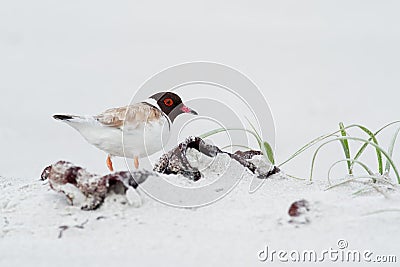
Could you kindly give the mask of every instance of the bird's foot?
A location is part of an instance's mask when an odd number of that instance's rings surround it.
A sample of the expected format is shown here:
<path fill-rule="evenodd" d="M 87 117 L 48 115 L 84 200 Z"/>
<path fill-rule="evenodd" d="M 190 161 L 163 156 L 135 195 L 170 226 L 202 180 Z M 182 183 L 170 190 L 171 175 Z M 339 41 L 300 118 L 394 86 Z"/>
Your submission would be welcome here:
<path fill-rule="evenodd" d="M 111 160 L 111 156 L 109 155 L 108 154 L 106 162 L 108 169 L 112 172 L 114 171 L 113 164 Z"/>
<path fill-rule="evenodd" d="M 139 160 L 137 156 L 135 156 L 134 159 L 134 166 L 136 170 L 139 168 Z"/>

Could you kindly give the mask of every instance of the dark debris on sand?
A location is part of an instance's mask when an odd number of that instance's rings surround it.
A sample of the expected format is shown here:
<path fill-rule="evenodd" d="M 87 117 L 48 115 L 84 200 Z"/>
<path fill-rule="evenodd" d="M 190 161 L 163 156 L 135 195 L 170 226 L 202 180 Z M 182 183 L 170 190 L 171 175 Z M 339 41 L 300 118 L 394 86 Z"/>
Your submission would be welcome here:
<path fill-rule="evenodd" d="M 256 166 L 248 160 L 253 158 L 253 156 L 262 154 L 261 152 L 252 150 L 243 152 L 244 151 L 237 151 L 233 154 L 222 150 L 216 146 L 207 143 L 199 137 L 190 136 L 176 147 L 160 157 L 153 170 L 160 173 L 169 174 L 180 174 L 192 180 L 196 181 L 201 178 L 201 172 L 196 168 L 191 166 L 186 155 L 189 148 L 195 149 L 201 153 L 210 157 L 215 157 L 219 154 L 225 154 L 235 160 L 253 173 L 258 175 L 258 178 L 265 179 L 272 175 L 280 172 L 278 167 L 274 166 L 273 169 L 266 173 L 259 173 Z"/>
<path fill-rule="evenodd" d="M 102 176 L 90 173 L 83 168 L 66 161 L 58 161 L 58 162 L 45 168 L 41 175 L 41 179 L 44 180 L 48 179 L 51 188 L 56 191 L 65 194 L 73 205 L 76 196 L 75 192 L 65 185 L 69 184 L 75 187 L 86 197 L 86 202 L 80 207 L 84 210 L 91 210 L 96 209 L 103 203 L 107 193 L 111 190 L 118 191 L 124 193 L 131 187 L 135 189 L 150 176 L 155 176 L 155 173 L 148 171 L 134 171 L 136 172 L 123 171 L 117 172 Z"/>

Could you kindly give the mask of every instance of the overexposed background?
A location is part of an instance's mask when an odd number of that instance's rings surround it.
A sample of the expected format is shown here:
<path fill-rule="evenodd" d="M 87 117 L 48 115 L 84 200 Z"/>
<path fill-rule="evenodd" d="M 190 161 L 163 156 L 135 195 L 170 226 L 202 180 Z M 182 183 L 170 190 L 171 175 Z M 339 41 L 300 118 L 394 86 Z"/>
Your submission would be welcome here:
<path fill-rule="evenodd" d="M 66 2 L 17 0 L 0 2 L 0 120 L 1 176 L 38 176 L 44 166 L 58 159 L 68 159 L 98 171 L 104 171 L 104 154 L 88 144 L 73 130 L 52 120 L 51 114 L 62 112 L 77 114 L 95 114 L 107 108 L 127 104 L 133 94 L 147 78 L 167 67 L 184 62 L 202 60 L 217 62 L 236 68 L 250 77 L 264 93 L 269 101 L 276 121 L 277 135 L 277 157 L 282 160 L 311 138 L 337 128 L 338 121 L 363 123 L 374 129 L 399 117 L 400 53 L 399 3 L 395 1 L 230 1 L 112 1 L 70 1 Z M 305 168 L 293 166 L 293 172 L 300 172 Z"/>
<path fill-rule="evenodd" d="M 54 113 L 95 114 L 109 107 L 126 105 L 143 82 L 156 73 L 170 66 L 191 61 L 210 61 L 228 65 L 244 73 L 257 84 L 269 101 L 276 123 L 276 152 L 279 163 L 309 140 L 338 128 L 338 122 L 362 124 L 374 129 L 399 118 L 400 56 L 400 1 L 341 0 L 209 1 L 103 1 L 1 0 L 0 5 L 0 177 L 4 182 L 0 194 L 1 210 L 8 213 L 0 217 L 0 226 L 5 237 L 0 250 L 0 266 L 42 265 L 45 260 L 52 266 L 115 264 L 134 266 L 151 262 L 156 267 L 173 261 L 181 264 L 253 266 L 257 261 L 256 254 L 266 243 L 276 248 L 326 249 L 333 246 L 338 238 L 348 238 L 352 249 L 371 249 L 382 254 L 398 253 L 398 212 L 364 217 L 365 213 L 399 206 L 396 197 L 388 200 L 377 193 L 353 199 L 353 187 L 323 192 L 324 187 L 280 178 L 268 179 L 261 190 L 251 196 L 244 185 L 220 202 L 198 210 L 172 209 L 149 199 L 140 209 L 112 204 L 93 212 L 83 212 L 77 207 L 69 207 L 64 197 L 53 192 L 39 180 L 42 169 L 60 159 L 69 160 L 97 173 L 106 173 L 105 154 L 91 146 L 74 130 L 50 118 Z M 287 210 L 291 202 L 302 198 L 312 201 L 312 223 L 304 227 L 293 227 L 287 223 Z M 325 175 L 329 165 L 343 156 L 337 143 L 318 157 L 317 174 Z M 283 168 L 288 173 L 303 177 L 308 174 L 311 154 L 306 154 Z M 84 230 L 72 227 L 61 240 L 57 239 L 59 226 L 79 224 L 89 219 Z M 388 131 L 381 136 L 385 148 L 393 131 Z M 345 172 L 344 164 L 338 172 L 342 179 Z M 397 145 L 394 160 L 400 162 Z M 119 168 L 124 168 L 120 159 L 116 163 Z M 368 163 L 375 164 L 372 153 Z M 320 182 L 327 177 L 314 176 Z M 190 117 L 180 117 L 181 123 Z"/>

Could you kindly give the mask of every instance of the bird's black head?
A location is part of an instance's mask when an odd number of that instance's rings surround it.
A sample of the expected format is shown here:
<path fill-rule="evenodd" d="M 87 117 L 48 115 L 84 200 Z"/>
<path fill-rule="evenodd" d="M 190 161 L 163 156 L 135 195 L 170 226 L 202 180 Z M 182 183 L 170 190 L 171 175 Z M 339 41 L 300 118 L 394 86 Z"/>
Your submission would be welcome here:
<path fill-rule="evenodd" d="M 149 97 L 156 100 L 158 105 L 160 108 L 170 119 L 173 122 L 175 118 L 179 115 L 184 113 L 188 113 L 196 115 L 198 115 L 198 113 L 185 105 L 183 103 L 181 99 L 177 94 L 170 92 L 160 92 L 156 94 L 155 94 Z"/>

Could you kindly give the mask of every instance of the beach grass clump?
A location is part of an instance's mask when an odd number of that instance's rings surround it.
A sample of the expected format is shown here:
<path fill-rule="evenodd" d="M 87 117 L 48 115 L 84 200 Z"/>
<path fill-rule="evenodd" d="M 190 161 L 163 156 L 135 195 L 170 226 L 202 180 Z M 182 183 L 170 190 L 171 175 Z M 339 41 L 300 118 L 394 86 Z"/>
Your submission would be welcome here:
<path fill-rule="evenodd" d="M 338 142 L 343 149 L 344 157 L 339 159 L 330 166 L 327 177 L 329 185 L 331 185 L 331 172 L 334 167 L 341 163 L 345 163 L 347 167 L 347 174 L 349 178 L 339 184 L 329 187 L 331 188 L 351 181 L 363 179 L 371 179 L 374 183 L 378 182 L 387 181 L 392 170 L 397 180 L 397 183 L 400 184 L 400 173 L 393 160 L 393 153 L 397 138 L 400 132 L 400 126 L 396 129 L 389 145 L 388 149 L 384 149 L 380 144 L 377 137 L 384 130 L 395 125 L 399 125 L 400 121 L 395 121 L 387 124 L 374 132 L 362 125 L 358 124 L 353 124 L 346 126 L 341 122 L 338 130 L 318 137 L 312 140 L 303 146 L 287 159 L 281 163 L 275 164 L 274 152 L 271 146 L 268 142 L 263 140 L 251 122 L 248 120 L 251 129 L 239 128 L 219 128 L 199 136 L 203 139 L 218 133 L 232 131 L 244 131 L 249 133 L 254 136 L 257 141 L 259 148 L 270 163 L 280 168 L 310 148 L 318 145 L 313 154 L 311 162 L 311 166 L 309 180 L 312 181 L 317 157 L 320 151 L 328 144 Z M 377 170 L 373 171 L 371 167 L 367 164 L 361 161 L 361 157 L 366 151 L 367 147 L 372 147 L 375 152 L 377 164 Z M 365 172 L 365 174 L 355 175 L 354 168 L 356 165 L 361 167 Z M 358 129 L 360 134 L 355 136 L 350 136 L 348 132 L 352 129 Z M 353 151 L 350 148 L 350 143 L 360 144 L 358 148 L 354 150 L 355 145 L 352 144 Z M 246 146 L 238 144 L 236 146 L 251 149 Z M 290 178 L 295 176 L 288 175 Z"/>
<path fill-rule="evenodd" d="M 347 170 L 349 178 L 348 182 L 356 179 L 369 178 L 375 182 L 380 181 L 382 177 L 388 178 L 392 169 L 399 185 L 400 183 L 400 174 L 392 158 L 397 137 L 400 131 L 400 126 L 395 132 L 387 150 L 380 146 L 377 136 L 385 129 L 396 124 L 400 123 L 400 121 L 395 121 L 385 125 L 375 132 L 373 132 L 366 127 L 358 124 L 353 124 L 346 127 L 343 123 L 339 123 L 339 130 L 333 132 L 319 137 L 311 141 L 302 147 L 286 160 L 277 166 L 280 167 L 293 159 L 308 149 L 315 145 L 319 144 L 313 154 L 310 173 L 309 180 L 312 181 L 317 156 L 321 149 L 330 143 L 339 142 L 343 150 L 345 158 L 337 161 L 332 164 L 328 171 L 328 181 L 330 185 L 330 175 L 333 167 L 340 163 L 345 162 L 347 166 Z M 369 166 L 361 161 L 360 158 L 363 154 L 368 146 L 373 147 L 375 151 L 378 169 L 374 173 Z M 355 176 L 354 170 L 353 170 L 355 165 L 361 166 L 365 171 L 367 175 Z M 361 144 L 361 145 L 356 151 L 356 153 L 351 153 L 349 141 Z M 349 136 L 348 130 L 353 128 L 360 129 L 361 135 L 359 136 Z M 382 163 L 385 159 L 387 164 Z"/>

